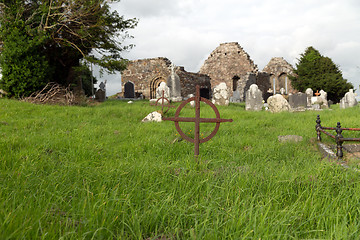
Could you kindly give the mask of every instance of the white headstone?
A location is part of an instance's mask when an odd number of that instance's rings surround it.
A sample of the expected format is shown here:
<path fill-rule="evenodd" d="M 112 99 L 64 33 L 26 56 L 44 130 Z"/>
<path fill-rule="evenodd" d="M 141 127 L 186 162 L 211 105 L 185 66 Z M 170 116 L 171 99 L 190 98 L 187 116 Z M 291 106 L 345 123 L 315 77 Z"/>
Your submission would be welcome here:
<path fill-rule="evenodd" d="M 343 109 L 356 106 L 357 104 L 357 102 L 355 94 L 353 90 L 354 89 L 350 89 L 341 100 L 340 103 L 340 108 Z"/>
<path fill-rule="evenodd" d="M 246 100 L 245 110 L 249 110 L 260 111 L 262 110 L 263 104 L 262 92 L 258 87 L 256 84 L 252 84 L 249 89 L 246 93 L 245 102 Z"/>
<path fill-rule="evenodd" d="M 191 107 L 195 107 L 195 101 L 190 101 L 190 105 Z M 195 97 L 195 95 L 193 94 L 189 94 L 188 97 L 189 98 Z"/>
<path fill-rule="evenodd" d="M 156 97 L 157 99 L 161 97 L 162 97 L 163 92 L 164 90 L 164 96 L 165 98 L 169 98 L 170 96 L 170 92 L 169 88 L 166 84 L 165 82 L 161 82 L 159 86 L 156 90 Z"/>
<path fill-rule="evenodd" d="M 289 104 L 285 98 L 280 94 L 275 94 L 277 95 L 271 96 L 267 99 L 268 106 L 270 111 L 274 113 L 285 111 L 291 111 L 291 108 Z"/>
<path fill-rule="evenodd" d="M 313 90 L 311 88 L 307 88 L 305 92 L 307 96 L 307 107 L 310 108 L 311 108 L 312 102 L 311 100 L 313 96 Z"/>
<path fill-rule="evenodd" d="M 214 87 L 213 92 L 213 96 L 212 103 L 218 105 L 229 105 L 229 100 L 230 96 L 229 95 L 229 91 L 226 85 L 227 84 L 223 82 L 218 85 Z"/>
<path fill-rule="evenodd" d="M 171 72 L 169 77 L 167 80 L 167 84 L 169 88 L 170 92 L 170 96 L 169 96 L 172 101 L 182 101 L 181 90 L 180 78 L 179 77 L 176 73 L 175 70 L 175 65 L 171 63 L 170 68 Z"/>

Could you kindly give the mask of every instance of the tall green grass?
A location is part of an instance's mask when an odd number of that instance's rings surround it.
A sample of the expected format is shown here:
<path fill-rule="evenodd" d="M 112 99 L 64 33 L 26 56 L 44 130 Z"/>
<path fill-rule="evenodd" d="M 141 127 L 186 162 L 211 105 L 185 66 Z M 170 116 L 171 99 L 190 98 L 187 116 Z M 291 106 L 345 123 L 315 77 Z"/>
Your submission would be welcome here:
<path fill-rule="evenodd" d="M 234 104 L 227 107 L 218 107 L 222 118 L 233 118 L 233 123 L 221 123 L 219 133 L 210 141 L 200 145 L 200 158 L 196 162 L 193 155 L 193 145 L 185 141 L 173 141 L 178 137 L 173 122 L 151 123 L 141 123 L 141 119 L 156 108 L 143 101 L 137 101 L 132 104 L 119 101 L 109 101 L 95 107 L 42 106 L 2 99 L 0 105 L 0 239 L 357 239 L 360 234 L 360 178 L 359 173 L 322 159 L 314 143 L 316 115 L 320 113 L 323 126 L 335 126 L 337 121 L 341 121 L 343 127 L 358 127 L 359 107 L 341 110 L 335 106 L 333 111 L 288 113 L 246 112 L 243 104 Z M 277 135 L 301 135 L 305 139 L 299 143 L 279 143 Z M 212 131 L 213 124 L 203 125 L 200 131 L 205 135 Z M 202 117 L 213 117 L 213 112 L 204 106 Z M 181 124 L 187 134 L 192 135 L 192 124 Z M 181 115 L 191 116 L 195 110 L 186 107 Z M 172 109 L 166 115 L 173 116 L 176 110 Z M 330 141 L 324 135 L 324 141 Z"/>

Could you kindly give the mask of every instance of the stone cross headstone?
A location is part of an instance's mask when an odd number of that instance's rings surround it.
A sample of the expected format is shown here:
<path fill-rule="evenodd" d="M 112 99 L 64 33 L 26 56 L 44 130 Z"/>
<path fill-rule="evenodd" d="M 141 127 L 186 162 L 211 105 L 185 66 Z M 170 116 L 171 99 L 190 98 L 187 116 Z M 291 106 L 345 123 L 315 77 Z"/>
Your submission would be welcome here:
<path fill-rule="evenodd" d="M 317 104 L 319 105 L 321 109 L 328 108 L 327 94 L 324 90 L 320 90 L 320 92 L 317 91 L 315 94 L 316 95 L 315 97 L 311 97 L 311 108 L 314 109 L 314 105 Z M 316 106 L 315 108 L 317 108 Z"/>
<path fill-rule="evenodd" d="M 105 91 L 105 86 L 104 82 L 102 82 L 99 84 L 99 88 L 104 91 Z"/>
<path fill-rule="evenodd" d="M 260 111 L 262 110 L 263 104 L 262 92 L 258 87 L 256 84 L 252 84 L 249 89 L 246 93 L 245 102 L 246 102 L 245 109 L 246 110 Z"/>
<path fill-rule="evenodd" d="M 307 106 L 307 94 L 299 92 L 291 95 L 289 95 L 289 103 L 292 109 L 301 110 L 305 110 L 305 109 Z"/>
<path fill-rule="evenodd" d="M 156 90 L 156 97 L 157 99 L 163 96 L 163 90 L 164 92 L 164 96 L 165 98 L 169 98 L 170 96 L 170 92 L 169 88 L 166 84 L 165 82 L 161 82 L 159 86 Z"/>
<path fill-rule="evenodd" d="M 223 82 L 218 85 L 214 87 L 213 92 L 213 96 L 212 103 L 218 105 L 225 105 L 225 106 L 229 105 L 229 100 L 230 96 L 229 95 L 229 91 L 226 85 L 227 84 Z"/>
<path fill-rule="evenodd" d="M 285 111 L 291 111 L 291 108 L 289 104 L 285 98 L 280 94 L 276 94 L 273 96 L 269 97 L 267 101 L 268 105 L 270 111 L 274 113 Z"/>
<path fill-rule="evenodd" d="M 357 102 L 355 94 L 353 90 L 354 89 L 350 89 L 340 101 L 340 109 L 343 109 L 356 106 L 357 104 Z"/>
<path fill-rule="evenodd" d="M 175 65 L 171 63 L 170 68 L 171 71 L 170 75 L 167 80 L 167 86 L 169 87 L 170 93 L 170 100 L 175 101 L 182 101 L 181 90 L 180 78 L 179 77 L 176 73 L 175 70 Z"/>

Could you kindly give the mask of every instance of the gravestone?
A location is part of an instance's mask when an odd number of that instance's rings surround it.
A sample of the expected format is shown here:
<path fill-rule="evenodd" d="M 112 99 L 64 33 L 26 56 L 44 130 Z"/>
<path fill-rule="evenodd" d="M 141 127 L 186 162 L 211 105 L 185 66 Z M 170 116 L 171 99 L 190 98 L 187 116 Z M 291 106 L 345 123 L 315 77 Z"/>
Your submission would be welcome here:
<path fill-rule="evenodd" d="M 327 98 L 327 94 L 324 90 L 320 90 L 320 92 L 316 92 L 315 95 L 316 95 L 315 97 L 311 97 L 311 108 L 313 109 L 317 109 L 317 107 L 313 108 L 315 107 L 313 105 L 317 104 L 319 105 L 321 109 L 325 109 L 329 107 L 328 104 Z"/>
<path fill-rule="evenodd" d="M 340 109 L 343 109 L 356 106 L 357 104 L 357 102 L 355 94 L 353 90 L 354 89 L 349 89 L 349 92 L 346 93 L 344 97 L 340 100 Z"/>
<path fill-rule="evenodd" d="M 280 94 L 276 94 L 273 96 L 269 97 L 267 101 L 269 109 L 272 113 L 275 113 L 285 111 L 291 111 L 291 108 L 289 104 L 285 98 Z"/>
<path fill-rule="evenodd" d="M 245 102 L 246 100 L 245 110 L 261 111 L 263 106 L 263 103 L 262 92 L 258 87 L 256 84 L 252 84 L 249 89 L 246 93 Z"/>
<path fill-rule="evenodd" d="M 196 96 L 193 94 L 189 94 L 187 97 L 187 99 L 194 97 Z M 191 101 L 190 104 L 191 107 L 195 107 L 195 101 Z"/>
<path fill-rule="evenodd" d="M 175 65 L 173 64 L 172 63 L 170 67 L 171 73 L 167 80 L 167 85 L 169 88 L 170 96 L 170 100 L 175 101 L 182 101 L 181 90 L 180 78 L 179 77 L 175 72 Z"/>
<path fill-rule="evenodd" d="M 223 105 L 228 106 L 229 104 L 229 100 L 230 96 L 229 95 L 229 91 L 226 85 L 227 84 L 223 82 L 218 85 L 214 87 L 213 92 L 213 96 L 212 103 L 218 105 Z"/>
<path fill-rule="evenodd" d="M 124 97 L 127 98 L 134 98 L 135 96 L 134 84 L 133 83 L 129 81 L 130 82 L 125 83 L 124 88 Z"/>
<path fill-rule="evenodd" d="M 230 102 L 235 103 L 239 103 L 241 102 L 241 98 L 239 90 L 235 90 L 234 92 L 233 90 L 233 95 L 234 96 L 230 97 Z"/>
<path fill-rule="evenodd" d="M 95 100 L 97 100 L 99 102 L 104 102 L 106 98 L 106 94 L 105 91 L 104 91 L 100 89 L 98 89 L 95 94 Z"/>
<path fill-rule="evenodd" d="M 169 88 L 166 84 L 165 82 L 161 82 L 159 86 L 156 90 L 156 97 L 157 99 L 162 97 L 163 96 L 163 92 L 164 92 L 164 96 L 165 98 L 169 98 L 170 96 L 170 92 Z"/>
<path fill-rule="evenodd" d="M 278 136 L 278 141 L 281 142 L 300 142 L 304 139 L 303 138 L 302 136 L 294 135 L 285 135 L 283 136 Z"/>
<path fill-rule="evenodd" d="M 293 94 L 289 95 L 289 103 L 292 109 L 297 110 L 305 110 L 305 109 L 307 106 L 307 98 L 308 100 L 307 94 L 306 94 L 300 92 Z"/>
<path fill-rule="evenodd" d="M 313 96 L 313 90 L 311 88 L 307 88 L 305 92 L 305 93 L 307 97 L 307 108 L 311 108 L 312 104 L 312 101 L 311 100 Z"/>
<path fill-rule="evenodd" d="M 240 77 L 236 84 L 237 86 L 236 90 L 239 94 L 240 102 L 245 102 L 246 92 L 252 84 L 256 84 L 256 74 L 252 72 L 249 72 L 244 75 Z M 237 94 L 236 92 L 235 94 Z"/>

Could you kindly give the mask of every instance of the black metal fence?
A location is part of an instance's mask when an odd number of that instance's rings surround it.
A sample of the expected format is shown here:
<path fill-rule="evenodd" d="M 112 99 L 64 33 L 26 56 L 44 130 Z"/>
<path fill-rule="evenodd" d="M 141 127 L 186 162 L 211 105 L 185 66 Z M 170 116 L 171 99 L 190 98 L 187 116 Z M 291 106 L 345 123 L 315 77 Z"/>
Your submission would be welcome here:
<path fill-rule="evenodd" d="M 347 138 L 343 137 L 342 132 L 342 131 L 346 130 L 353 131 L 360 131 L 360 128 L 342 128 L 340 122 L 337 122 L 337 126 L 335 127 L 325 127 L 321 126 L 321 124 L 320 115 L 317 115 L 316 125 L 317 139 L 319 141 L 321 141 L 321 133 L 323 133 L 332 138 L 335 140 L 337 147 L 337 151 L 336 155 L 340 160 L 343 156 L 343 146 L 342 146 L 345 141 L 356 141 L 360 142 L 360 138 Z M 326 131 L 327 130 L 333 130 L 336 132 L 336 136 Z"/>

